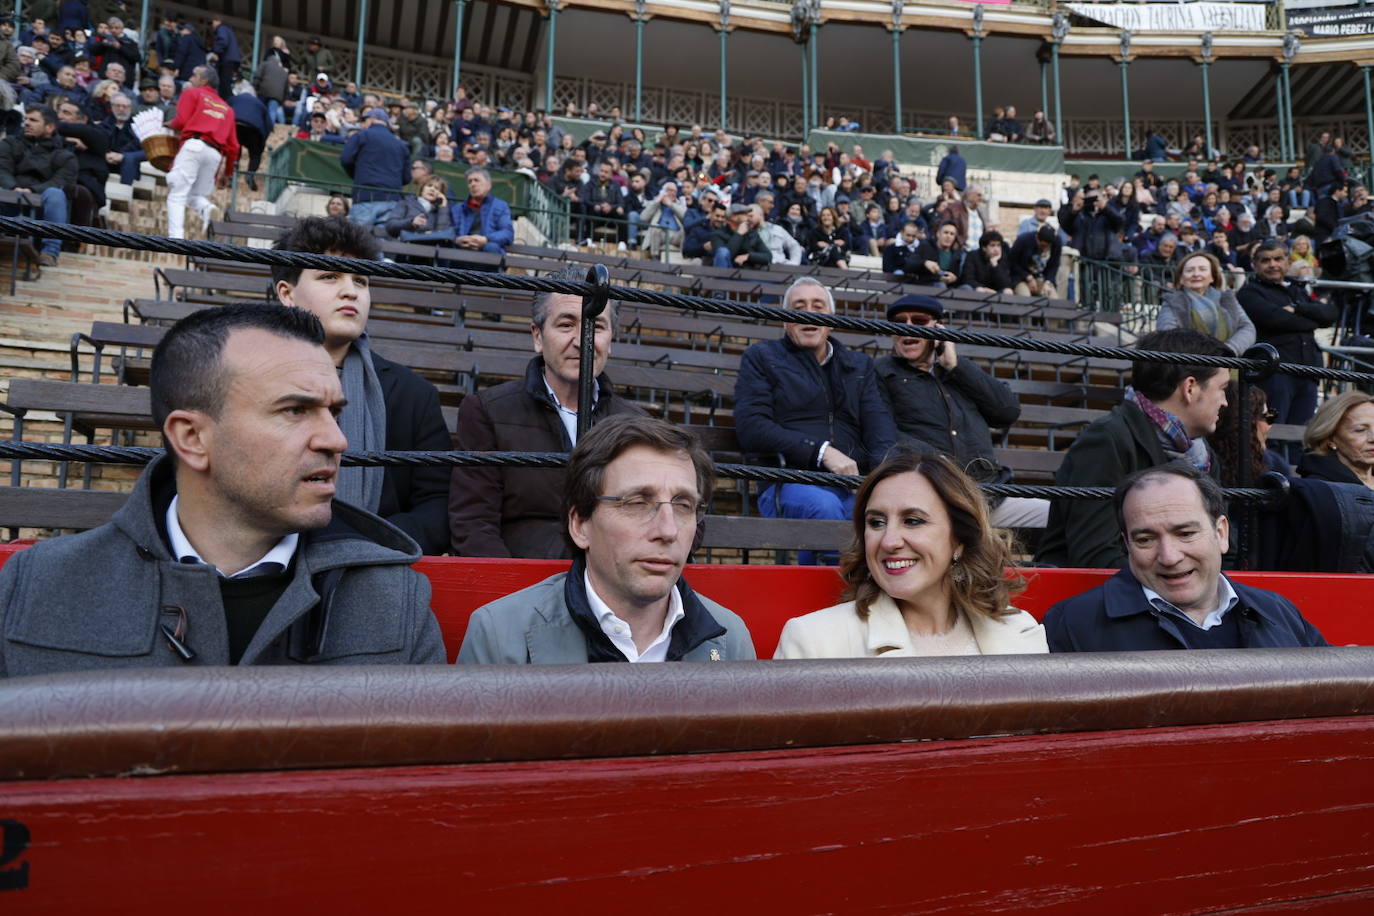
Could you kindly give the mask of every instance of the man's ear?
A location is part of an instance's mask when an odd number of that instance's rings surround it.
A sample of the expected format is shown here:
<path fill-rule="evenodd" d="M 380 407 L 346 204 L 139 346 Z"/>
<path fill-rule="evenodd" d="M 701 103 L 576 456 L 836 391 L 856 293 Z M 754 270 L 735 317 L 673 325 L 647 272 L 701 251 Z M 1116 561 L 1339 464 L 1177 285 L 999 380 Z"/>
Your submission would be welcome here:
<path fill-rule="evenodd" d="M 274 286 L 274 292 L 279 301 L 284 305 L 294 307 L 295 305 L 293 298 L 294 285 L 287 280 L 280 280 Z"/>
<path fill-rule="evenodd" d="M 585 530 L 586 520 L 580 517 L 575 509 L 569 509 L 567 521 L 569 536 L 575 545 L 585 552 L 590 543 Z"/>
<path fill-rule="evenodd" d="M 1229 519 L 1224 515 L 1217 518 L 1216 528 L 1219 538 L 1221 554 L 1228 553 L 1230 547 L 1229 540 Z"/>
<path fill-rule="evenodd" d="M 192 470 L 203 472 L 209 469 L 210 461 L 209 452 L 213 429 L 213 422 L 208 415 L 201 411 L 184 409 L 171 412 L 163 423 L 163 435 L 168 447 L 176 456 L 178 463 Z"/>

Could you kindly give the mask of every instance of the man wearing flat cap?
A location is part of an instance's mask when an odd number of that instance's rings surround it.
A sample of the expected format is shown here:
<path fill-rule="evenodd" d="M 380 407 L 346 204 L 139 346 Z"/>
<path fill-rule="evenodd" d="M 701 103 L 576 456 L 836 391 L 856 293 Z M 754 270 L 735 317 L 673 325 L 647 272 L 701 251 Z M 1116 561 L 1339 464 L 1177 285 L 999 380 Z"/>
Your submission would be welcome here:
<path fill-rule="evenodd" d="M 874 361 L 880 389 L 891 407 L 899 437 L 926 450 L 938 452 L 952 459 L 978 482 L 1010 483 L 1011 471 L 999 465 L 993 449 L 990 427 L 1007 427 L 1019 418 L 1020 406 L 1014 393 L 1002 382 L 990 376 L 969 359 L 960 359 L 955 344 L 914 337 L 892 336 L 893 352 Z M 992 523 L 1000 527 L 1044 527 L 1048 514 L 1047 500 L 1009 497 L 993 502 Z M 909 294 L 887 306 L 888 321 L 937 328 L 942 327 L 943 307 L 940 301 L 928 295 Z"/>

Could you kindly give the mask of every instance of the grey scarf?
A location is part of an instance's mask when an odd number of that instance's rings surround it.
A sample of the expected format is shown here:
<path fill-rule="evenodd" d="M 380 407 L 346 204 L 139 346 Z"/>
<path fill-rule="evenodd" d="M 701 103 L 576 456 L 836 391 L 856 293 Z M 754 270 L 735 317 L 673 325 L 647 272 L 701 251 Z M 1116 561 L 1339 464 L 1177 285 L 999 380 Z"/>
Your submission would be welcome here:
<path fill-rule="evenodd" d="M 366 334 L 357 339 L 347 353 L 341 372 L 342 389 L 348 404 L 338 419 L 340 426 L 348 441 L 349 449 L 356 451 L 377 451 L 385 449 L 386 411 L 380 382 L 375 369 Z M 349 467 L 340 469 L 336 497 L 373 513 L 378 512 L 385 470 L 380 467 Z"/>

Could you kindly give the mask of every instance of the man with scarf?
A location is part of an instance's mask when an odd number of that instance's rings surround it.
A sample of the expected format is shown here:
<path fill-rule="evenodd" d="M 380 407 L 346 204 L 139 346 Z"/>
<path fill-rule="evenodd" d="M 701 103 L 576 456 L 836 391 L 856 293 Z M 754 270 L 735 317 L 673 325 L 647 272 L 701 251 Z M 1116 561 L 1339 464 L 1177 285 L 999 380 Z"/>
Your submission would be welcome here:
<path fill-rule="evenodd" d="M 326 332 L 326 349 L 338 369 L 347 406 L 338 420 L 352 451 L 406 450 L 449 450 L 453 444 L 442 414 L 436 389 L 413 371 L 372 352 L 365 330 L 370 308 L 369 277 L 365 275 L 278 266 L 273 268 L 274 292 L 284 305 L 305 309 L 318 316 Z M 446 468 L 354 467 L 340 469 L 337 498 L 378 514 L 416 540 L 425 554 L 442 554 L 448 546 L 447 511 L 449 472 Z M 367 228 L 339 217 L 303 219 L 274 243 L 275 249 L 374 260 L 381 256 L 378 244 Z"/>
<path fill-rule="evenodd" d="M 714 661 L 755 659 L 753 643 L 744 622 L 730 610 L 692 590 L 681 577 L 715 484 L 714 464 L 692 434 L 666 421 L 641 415 L 622 415 L 606 419 L 581 438 L 570 455 L 562 501 L 567 536 L 575 552 L 572 568 L 478 609 L 472 616 L 457 660 L 461 664 L 569 664 L 599 662 Z"/>
<path fill-rule="evenodd" d="M 1217 367 L 1136 361 L 1132 367 L 1132 387 L 1128 387 L 1122 403 L 1084 428 L 1065 455 L 1054 480 L 1057 486 L 1117 486 L 1128 474 L 1181 459 L 1216 479 L 1220 467 L 1204 438 L 1215 431 L 1220 409 L 1226 405 L 1225 387 L 1230 373 Z M 1065 499 L 1052 502 L 1045 532 L 1035 559 L 1038 564 L 1064 567 L 1121 568 L 1128 558 L 1111 505 L 1105 501 Z M 1196 330 L 1176 328 L 1152 332 L 1139 338 L 1136 349 L 1213 357 L 1234 355 L 1219 341 Z"/>

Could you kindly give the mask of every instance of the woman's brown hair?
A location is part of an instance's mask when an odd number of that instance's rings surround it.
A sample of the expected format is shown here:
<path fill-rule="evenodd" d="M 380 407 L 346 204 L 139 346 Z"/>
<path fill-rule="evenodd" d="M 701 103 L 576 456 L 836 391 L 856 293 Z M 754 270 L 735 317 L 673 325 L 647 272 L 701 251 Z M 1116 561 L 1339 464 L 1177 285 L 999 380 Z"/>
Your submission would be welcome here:
<path fill-rule="evenodd" d="M 1209 252 L 1197 251 L 1187 255 L 1179 262 L 1175 271 L 1174 289 L 1183 289 L 1183 271 L 1188 262 L 1197 258 L 1203 258 L 1208 262 L 1211 272 L 1213 288 L 1221 289 L 1223 282 L 1223 273 L 1218 259 Z"/>
<path fill-rule="evenodd" d="M 891 456 L 869 474 L 856 494 L 851 542 L 841 561 L 840 574 L 845 583 L 843 599 L 855 601 L 858 615 L 866 619 L 871 604 L 881 592 L 868 567 L 865 548 L 865 513 L 875 487 L 886 478 L 909 472 L 922 474 L 940 497 L 949 516 L 953 535 L 962 549 L 958 563 L 946 572 L 952 607 L 966 615 L 1004 616 L 1015 612 L 1009 606 L 1011 598 L 1025 588 L 1025 580 L 1018 574 L 1007 575 L 1012 563 L 1013 549 L 1009 532 L 991 526 L 989 508 L 978 485 L 953 462 L 937 453 L 902 450 Z"/>

